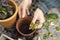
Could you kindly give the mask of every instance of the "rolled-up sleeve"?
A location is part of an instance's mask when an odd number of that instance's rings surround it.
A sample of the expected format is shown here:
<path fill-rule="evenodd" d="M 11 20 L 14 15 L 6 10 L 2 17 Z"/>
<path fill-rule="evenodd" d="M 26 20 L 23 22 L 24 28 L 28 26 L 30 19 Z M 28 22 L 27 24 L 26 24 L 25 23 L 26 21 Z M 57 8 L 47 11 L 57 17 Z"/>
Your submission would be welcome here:
<path fill-rule="evenodd" d="M 38 2 L 37 5 L 37 7 L 41 9 L 44 13 L 47 13 L 48 11 L 48 9 L 46 5 L 42 2 Z"/>
<path fill-rule="evenodd" d="M 51 8 L 55 8 L 60 7 L 60 0 L 41 0 L 41 1 L 37 3 L 37 7 L 41 9 L 44 13 L 47 13 L 49 9 L 50 11 Z"/>

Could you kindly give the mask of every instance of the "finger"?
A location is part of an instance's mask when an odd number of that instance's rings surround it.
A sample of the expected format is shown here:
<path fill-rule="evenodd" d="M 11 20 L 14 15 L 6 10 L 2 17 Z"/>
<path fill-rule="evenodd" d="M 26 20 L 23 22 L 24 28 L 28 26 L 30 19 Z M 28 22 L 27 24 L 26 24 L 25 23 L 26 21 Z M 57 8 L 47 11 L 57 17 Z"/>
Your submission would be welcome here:
<path fill-rule="evenodd" d="M 26 11 L 27 15 L 29 15 L 30 14 L 28 9 L 28 7 Z"/>
<path fill-rule="evenodd" d="M 26 8 L 23 7 L 22 10 L 22 17 L 23 19 L 26 15 Z"/>
<path fill-rule="evenodd" d="M 22 18 L 22 9 L 20 4 L 18 14 L 19 18 Z"/>

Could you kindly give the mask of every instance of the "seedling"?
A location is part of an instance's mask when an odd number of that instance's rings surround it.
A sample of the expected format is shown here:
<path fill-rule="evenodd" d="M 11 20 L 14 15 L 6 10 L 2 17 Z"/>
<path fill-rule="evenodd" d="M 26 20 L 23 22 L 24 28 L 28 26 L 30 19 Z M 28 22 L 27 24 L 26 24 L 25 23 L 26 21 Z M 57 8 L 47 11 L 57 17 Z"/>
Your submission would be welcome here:
<path fill-rule="evenodd" d="M 38 21 L 37 20 L 35 24 L 33 23 L 30 24 L 32 30 L 36 29 L 35 28 L 35 25 L 40 25 L 40 22 Z"/>

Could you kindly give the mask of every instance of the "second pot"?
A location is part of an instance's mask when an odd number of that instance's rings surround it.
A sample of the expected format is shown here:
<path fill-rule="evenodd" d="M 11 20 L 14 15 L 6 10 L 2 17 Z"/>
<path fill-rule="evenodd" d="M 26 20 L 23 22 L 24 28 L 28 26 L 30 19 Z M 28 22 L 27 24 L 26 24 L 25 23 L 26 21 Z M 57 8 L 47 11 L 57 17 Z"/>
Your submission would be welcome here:
<path fill-rule="evenodd" d="M 16 28 L 17 30 L 21 35 L 26 37 L 31 36 L 37 31 L 35 30 L 31 31 L 33 30 L 26 30 L 30 28 L 29 27 L 28 24 L 29 26 L 32 20 L 32 17 L 25 16 L 27 17 L 19 19 L 16 25 Z M 26 22 L 27 22 L 27 23 L 26 24 Z M 22 26 L 21 27 L 21 25 L 22 25 Z M 22 30 L 23 30 L 23 31 L 22 32 Z M 29 32 L 30 31 L 30 34 Z"/>

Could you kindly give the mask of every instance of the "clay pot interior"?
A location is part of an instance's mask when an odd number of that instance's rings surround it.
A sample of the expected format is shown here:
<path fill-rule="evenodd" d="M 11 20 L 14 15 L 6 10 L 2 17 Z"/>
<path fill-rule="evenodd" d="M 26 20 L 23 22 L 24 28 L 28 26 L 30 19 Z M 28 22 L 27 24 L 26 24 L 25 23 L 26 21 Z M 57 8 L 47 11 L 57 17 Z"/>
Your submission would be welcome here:
<path fill-rule="evenodd" d="M 23 36 L 29 36 L 33 35 L 36 31 L 37 30 L 29 30 L 29 26 L 32 20 L 32 17 L 28 17 L 27 15 L 27 17 L 19 19 L 16 25 L 16 28 L 19 33 Z"/>

